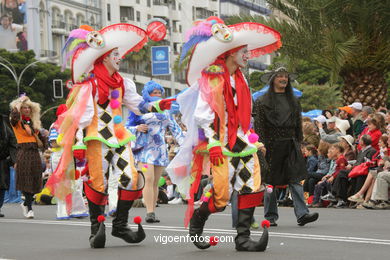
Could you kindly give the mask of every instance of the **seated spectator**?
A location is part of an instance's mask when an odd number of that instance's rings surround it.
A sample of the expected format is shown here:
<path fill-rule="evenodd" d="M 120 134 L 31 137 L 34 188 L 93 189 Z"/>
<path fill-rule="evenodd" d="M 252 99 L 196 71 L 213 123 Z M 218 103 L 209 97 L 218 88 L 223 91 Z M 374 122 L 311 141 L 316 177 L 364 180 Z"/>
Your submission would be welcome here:
<path fill-rule="evenodd" d="M 340 119 L 345 120 L 347 120 L 350 126 L 347 130 L 346 133 L 348 135 L 354 136 L 353 135 L 353 129 L 352 112 L 352 108 L 348 106 L 343 106 L 345 107 L 339 107 L 340 112 L 339 115 Z"/>
<path fill-rule="evenodd" d="M 377 174 L 378 170 L 382 167 L 384 163 L 383 159 L 389 156 L 390 155 L 389 151 L 390 139 L 386 136 L 388 135 L 382 135 L 379 142 L 380 149 L 380 153 L 376 153 L 378 158 L 375 158 L 374 161 L 376 161 L 378 167 L 371 170 L 370 170 L 364 183 L 360 190 L 356 193 L 348 198 L 349 201 L 357 203 L 355 206 L 359 208 L 364 207 L 360 204 L 369 201 L 371 197 L 374 184 Z"/>
<path fill-rule="evenodd" d="M 349 161 L 356 160 L 356 153 L 354 149 L 354 138 L 350 135 L 344 135 L 346 136 L 341 136 L 339 137 L 340 143 L 344 148 L 344 156 L 348 162 Z"/>
<path fill-rule="evenodd" d="M 334 180 L 342 169 L 345 169 L 347 162 L 343 155 L 344 149 L 340 144 L 333 144 L 329 149 L 328 154 L 328 158 L 332 160 L 331 163 L 330 168 L 328 172 L 318 183 L 315 187 L 313 201 L 313 207 L 320 207 L 320 199 L 324 200 L 328 200 L 332 201 L 336 199 L 334 197 L 331 193 L 332 184 Z M 328 194 L 324 196 L 320 196 L 324 193 L 326 190 Z"/>
<path fill-rule="evenodd" d="M 315 125 L 311 122 L 303 122 L 302 126 L 303 136 L 303 142 L 306 143 L 313 145 L 316 149 L 318 147 L 320 139 L 320 137 L 316 134 L 315 129 Z"/>
<path fill-rule="evenodd" d="M 384 171 L 380 172 L 377 177 L 373 188 L 373 192 L 371 198 L 369 201 L 362 204 L 365 208 L 372 209 L 390 209 L 389 195 L 390 173 L 390 164 L 389 157 L 386 157 L 384 167 Z"/>
<path fill-rule="evenodd" d="M 336 121 L 337 121 L 335 117 L 333 117 L 331 118 L 326 120 L 327 124 L 328 133 L 325 132 L 321 123 L 317 122 L 317 126 L 319 129 L 320 136 L 321 140 L 325 141 L 332 144 L 339 142 L 338 137 L 343 135 L 340 131 L 336 126 Z"/>
<path fill-rule="evenodd" d="M 367 123 L 367 128 L 362 132 L 361 136 L 366 134 L 371 136 L 372 143 L 371 146 L 377 151 L 379 151 L 379 145 L 378 145 L 380 137 L 382 136 L 382 131 L 385 132 L 385 122 L 384 118 L 381 114 L 377 113 L 376 113 L 369 117 L 370 118 L 366 121 Z M 361 148 L 359 144 L 358 146 L 358 150 L 362 149 Z"/>
<path fill-rule="evenodd" d="M 327 157 L 330 144 L 326 142 L 322 141 L 321 140 L 318 149 L 318 153 L 317 170 L 314 172 L 308 172 L 308 175 L 304 183 L 304 191 L 309 193 L 309 196 L 312 196 L 314 193 L 314 188 L 315 186 L 329 171 L 331 160 Z"/>
<path fill-rule="evenodd" d="M 352 104 L 348 106 L 352 108 L 352 117 L 353 127 L 352 125 L 353 130 L 353 134 L 354 138 L 358 138 L 361 133 L 363 129 L 362 130 L 363 121 L 362 114 L 361 112 L 363 107 L 361 103 L 359 102 L 355 102 Z"/>
<path fill-rule="evenodd" d="M 368 175 L 361 175 L 354 178 L 349 178 L 348 175 L 354 167 L 358 166 L 361 164 L 371 160 L 376 151 L 371 145 L 371 137 L 368 135 L 363 135 L 360 140 L 360 144 L 363 149 L 357 154 L 356 161 L 352 164 L 347 164 L 344 171 L 343 169 L 336 178 L 333 186 L 332 193 L 339 201 L 338 208 L 347 206 L 348 190 L 354 193 L 359 190 L 363 186 L 364 182 Z"/>

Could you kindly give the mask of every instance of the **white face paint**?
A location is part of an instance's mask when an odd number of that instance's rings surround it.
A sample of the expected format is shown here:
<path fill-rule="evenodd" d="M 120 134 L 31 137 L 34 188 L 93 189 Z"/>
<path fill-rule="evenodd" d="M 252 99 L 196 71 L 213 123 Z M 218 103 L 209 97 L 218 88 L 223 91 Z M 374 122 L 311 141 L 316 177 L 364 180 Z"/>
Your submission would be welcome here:
<path fill-rule="evenodd" d="M 248 47 L 243 47 L 245 48 L 242 48 L 234 54 L 234 60 L 237 65 L 241 68 L 243 68 L 247 66 L 249 58 L 249 52 L 247 48 Z"/>
<path fill-rule="evenodd" d="M 110 66 L 117 71 L 119 71 L 120 64 L 121 58 L 119 54 L 118 49 L 114 49 L 109 55 L 108 58 L 108 62 L 109 66 Z"/>

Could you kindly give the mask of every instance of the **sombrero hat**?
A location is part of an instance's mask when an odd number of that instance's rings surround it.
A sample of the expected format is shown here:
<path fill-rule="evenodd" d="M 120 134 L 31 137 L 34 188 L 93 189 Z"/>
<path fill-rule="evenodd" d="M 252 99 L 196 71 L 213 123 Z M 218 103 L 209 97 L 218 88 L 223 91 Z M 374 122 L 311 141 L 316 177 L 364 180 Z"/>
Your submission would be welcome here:
<path fill-rule="evenodd" d="M 64 46 L 63 53 L 67 48 L 66 57 L 64 60 L 65 64 L 67 60 L 72 56 L 71 68 L 72 74 L 72 81 L 75 83 L 83 81 L 88 73 L 93 69 L 93 65 L 98 58 L 112 49 L 117 48 L 121 57 L 132 51 L 137 51 L 142 48 L 147 41 L 147 33 L 142 29 L 131 24 L 122 23 L 110 25 L 98 31 L 94 31 L 90 26 L 83 25 L 78 29 L 71 31 L 68 39 Z"/>
<path fill-rule="evenodd" d="M 181 57 L 181 61 L 190 53 L 190 59 L 188 63 L 187 82 L 190 86 L 201 77 L 201 71 L 214 62 L 218 56 L 230 50 L 240 46 L 246 45 L 251 54 L 251 58 L 270 53 L 281 47 L 281 37 L 279 32 L 271 28 L 259 23 L 247 22 L 226 26 L 222 20 L 216 17 L 210 17 L 204 21 L 199 22 L 187 32 L 186 42 L 183 46 Z"/>
<path fill-rule="evenodd" d="M 269 83 L 272 77 L 277 74 L 277 73 L 282 72 L 288 73 L 288 76 L 290 80 L 290 82 L 295 80 L 298 76 L 297 74 L 288 72 L 288 71 L 285 66 L 279 65 L 277 68 L 271 71 L 266 71 L 261 77 L 261 81 L 265 83 Z"/>

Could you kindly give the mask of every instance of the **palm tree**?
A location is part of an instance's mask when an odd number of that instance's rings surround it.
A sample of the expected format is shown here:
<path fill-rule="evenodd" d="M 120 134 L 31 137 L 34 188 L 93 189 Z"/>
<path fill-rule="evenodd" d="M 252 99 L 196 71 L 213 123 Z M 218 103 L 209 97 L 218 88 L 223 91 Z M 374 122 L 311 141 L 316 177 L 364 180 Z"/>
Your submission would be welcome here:
<path fill-rule="evenodd" d="M 267 0 L 271 7 L 282 14 L 285 19 L 273 17 L 267 20 L 262 17 L 233 17 L 228 23 L 235 23 L 241 21 L 253 21 L 263 23 L 281 32 L 282 36 L 283 46 L 280 50 L 281 54 L 288 57 L 292 64 L 300 59 L 314 63 L 327 68 L 331 74 L 331 84 L 341 78 L 343 82 L 342 95 L 344 103 L 349 104 L 358 100 L 364 104 L 376 107 L 385 106 L 387 98 L 387 89 L 385 77 L 390 70 L 390 0 Z"/>

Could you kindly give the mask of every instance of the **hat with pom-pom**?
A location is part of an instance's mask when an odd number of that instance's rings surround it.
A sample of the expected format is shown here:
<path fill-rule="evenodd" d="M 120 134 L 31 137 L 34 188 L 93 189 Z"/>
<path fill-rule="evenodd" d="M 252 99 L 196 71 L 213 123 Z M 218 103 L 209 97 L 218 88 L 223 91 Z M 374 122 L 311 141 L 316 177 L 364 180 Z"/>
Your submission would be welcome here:
<path fill-rule="evenodd" d="M 120 23 L 118 24 L 114 24 L 97 31 L 89 26 L 83 25 L 79 28 L 71 31 L 62 51 L 65 54 L 63 68 L 65 67 L 68 59 L 72 58 L 71 66 L 72 76 L 72 81 L 75 83 L 82 82 L 93 68 L 94 62 L 99 58 L 108 52 L 118 47 L 119 56 L 123 57 L 130 52 L 139 50 L 145 45 L 148 40 L 147 33 L 142 29 L 132 24 Z"/>
<path fill-rule="evenodd" d="M 190 86 L 201 77 L 202 70 L 215 61 L 217 57 L 224 53 L 241 46 L 247 46 L 249 52 L 252 58 L 273 52 L 282 46 L 280 33 L 271 28 L 259 23 L 247 22 L 230 25 L 225 25 L 223 20 L 217 17 L 212 16 L 203 21 L 196 22 L 194 27 L 189 30 L 186 34 L 186 41 L 183 46 L 180 61 L 182 63 L 184 59 L 189 58 L 187 76 L 187 82 Z"/>

